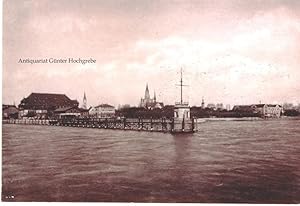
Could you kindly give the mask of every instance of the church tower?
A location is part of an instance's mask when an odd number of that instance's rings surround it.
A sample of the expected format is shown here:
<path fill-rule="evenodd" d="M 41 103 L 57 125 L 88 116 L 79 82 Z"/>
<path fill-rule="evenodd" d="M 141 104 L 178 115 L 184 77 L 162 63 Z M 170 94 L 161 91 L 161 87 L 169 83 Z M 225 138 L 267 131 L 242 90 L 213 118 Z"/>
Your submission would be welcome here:
<path fill-rule="evenodd" d="M 204 97 L 202 97 L 202 99 L 201 108 L 204 109 L 205 105 L 204 101 Z"/>
<path fill-rule="evenodd" d="M 150 95 L 148 87 L 148 83 L 147 82 L 145 93 L 145 97 L 144 98 L 146 102 L 149 102 L 150 99 Z"/>
<path fill-rule="evenodd" d="M 144 98 L 141 98 L 139 105 L 139 107 L 143 107 L 148 109 L 152 109 L 156 107 L 163 107 L 163 103 L 161 102 L 157 102 L 156 96 L 156 92 L 154 90 L 153 97 L 154 98 L 151 98 L 149 90 L 148 84 L 147 82 L 144 96 Z"/>
<path fill-rule="evenodd" d="M 87 100 L 85 92 L 84 91 L 83 103 L 82 107 L 83 109 L 87 109 Z"/>

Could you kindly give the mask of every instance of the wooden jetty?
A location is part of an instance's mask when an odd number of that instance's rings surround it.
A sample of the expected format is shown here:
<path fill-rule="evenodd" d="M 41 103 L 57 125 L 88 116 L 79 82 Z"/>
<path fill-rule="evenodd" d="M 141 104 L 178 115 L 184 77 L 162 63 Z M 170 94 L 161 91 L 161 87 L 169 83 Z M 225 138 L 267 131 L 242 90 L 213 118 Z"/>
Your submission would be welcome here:
<path fill-rule="evenodd" d="M 136 119 L 126 118 L 77 118 L 69 119 L 64 119 L 43 120 L 27 119 L 11 119 L 1 121 L 7 124 L 16 124 L 37 125 L 60 126 L 69 127 L 92 128 L 105 129 L 128 130 L 140 131 L 161 132 L 174 132 L 176 128 L 176 122 L 174 118 L 172 119 L 161 118 L 159 119 L 144 119 L 140 118 Z M 194 123 L 193 124 L 193 130 L 195 130 Z M 195 119 L 193 122 L 197 120 Z"/>
<path fill-rule="evenodd" d="M 17 124 L 34 125 L 50 125 L 50 121 L 52 120 L 42 119 L 44 120 L 30 119 L 3 119 L 2 122 L 4 124 Z"/>
<path fill-rule="evenodd" d="M 77 127 L 95 128 L 106 129 L 116 129 L 129 130 L 144 131 L 148 131 L 167 132 L 172 130 L 172 127 L 173 121 L 168 119 L 163 118 L 161 119 L 140 119 L 142 118 L 137 119 L 115 118 L 96 118 L 98 119 L 91 118 L 87 118 L 85 119 L 62 119 L 55 121 L 50 121 L 51 126 L 52 125 L 64 126 Z"/>

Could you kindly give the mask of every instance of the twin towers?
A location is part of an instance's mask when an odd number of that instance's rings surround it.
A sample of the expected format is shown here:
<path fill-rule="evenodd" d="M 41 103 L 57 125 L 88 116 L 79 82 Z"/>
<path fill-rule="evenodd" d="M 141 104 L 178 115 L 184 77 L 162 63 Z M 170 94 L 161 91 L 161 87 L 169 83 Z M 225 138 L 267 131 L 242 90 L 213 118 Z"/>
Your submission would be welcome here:
<path fill-rule="evenodd" d="M 141 98 L 140 104 L 139 105 L 140 107 L 149 108 L 149 109 L 153 107 L 155 105 L 156 101 L 156 94 L 154 90 L 154 96 L 152 99 L 150 96 L 148 85 L 147 83 L 146 86 L 144 98 Z"/>

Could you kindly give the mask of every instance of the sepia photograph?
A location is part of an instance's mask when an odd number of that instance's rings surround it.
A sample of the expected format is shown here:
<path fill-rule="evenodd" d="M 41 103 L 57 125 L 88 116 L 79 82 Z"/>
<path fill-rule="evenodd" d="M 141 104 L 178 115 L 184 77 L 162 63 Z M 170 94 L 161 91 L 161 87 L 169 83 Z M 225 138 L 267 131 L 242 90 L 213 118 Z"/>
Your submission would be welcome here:
<path fill-rule="evenodd" d="M 300 204 L 300 0 L 2 0 L 2 155 L 1 202 L 33 202 L 170 203 L 240 203 L 263 204 Z"/>

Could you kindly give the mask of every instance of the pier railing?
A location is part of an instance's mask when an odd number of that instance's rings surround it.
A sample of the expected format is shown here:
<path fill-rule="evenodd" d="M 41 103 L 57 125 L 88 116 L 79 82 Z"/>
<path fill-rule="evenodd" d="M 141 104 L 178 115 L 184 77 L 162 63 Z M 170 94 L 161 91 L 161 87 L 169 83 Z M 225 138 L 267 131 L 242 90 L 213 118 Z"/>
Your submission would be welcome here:
<path fill-rule="evenodd" d="M 7 124 L 13 124 L 48 125 L 55 126 L 78 127 L 93 128 L 114 129 L 145 131 L 169 132 L 173 129 L 173 120 L 168 119 L 164 118 L 157 119 L 127 118 L 81 118 L 83 119 L 77 118 L 72 119 L 68 119 L 46 120 L 24 119 L 9 119 L 1 121 Z"/>
<path fill-rule="evenodd" d="M 172 120 L 164 119 L 165 118 L 159 119 L 130 119 L 124 118 L 120 119 L 116 118 L 101 118 L 97 119 L 69 119 L 71 120 L 63 119 L 51 122 L 49 124 L 62 126 L 79 127 L 97 128 L 112 129 L 135 130 L 142 131 L 155 131 L 166 132 L 171 131 L 172 127 Z"/>
<path fill-rule="evenodd" d="M 187 130 L 190 131 L 197 131 L 197 119 L 185 120 L 185 125 L 177 120 L 164 118 L 157 119 L 129 118 L 73 118 L 71 119 L 60 119 L 46 120 L 24 119 L 8 119 L 1 121 L 5 124 L 14 124 L 37 125 L 46 125 L 55 126 L 74 127 L 91 128 L 108 129 L 131 130 L 139 131 L 167 132 L 183 132 Z"/>
<path fill-rule="evenodd" d="M 21 124 L 38 125 L 50 125 L 50 120 L 44 120 L 28 119 L 4 119 L 3 118 L 2 123 L 7 124 Z"/>

